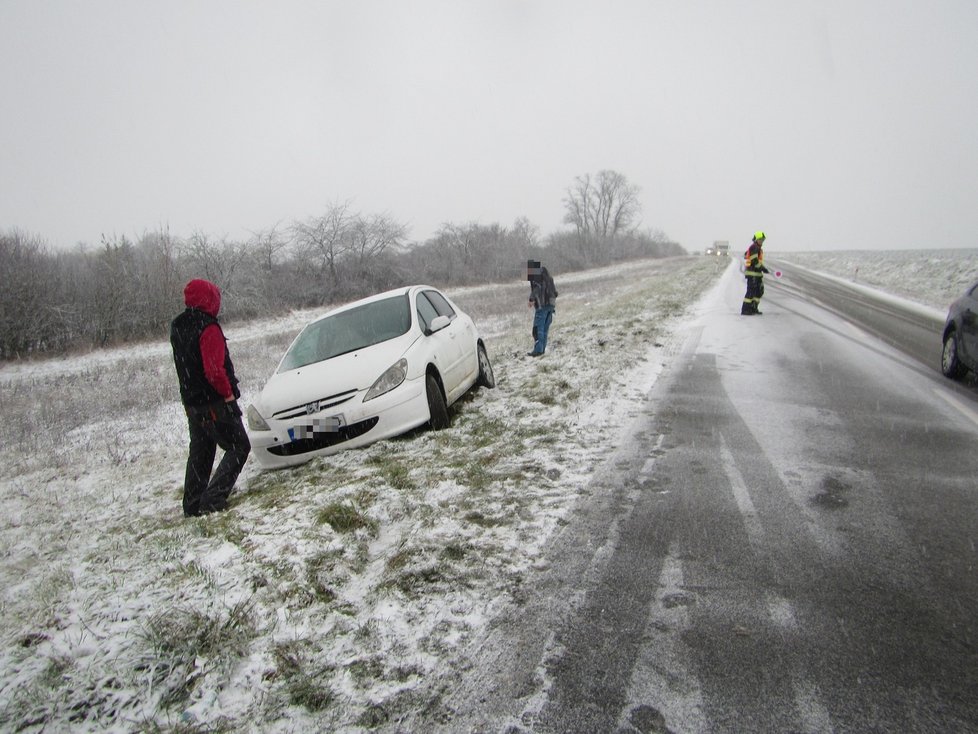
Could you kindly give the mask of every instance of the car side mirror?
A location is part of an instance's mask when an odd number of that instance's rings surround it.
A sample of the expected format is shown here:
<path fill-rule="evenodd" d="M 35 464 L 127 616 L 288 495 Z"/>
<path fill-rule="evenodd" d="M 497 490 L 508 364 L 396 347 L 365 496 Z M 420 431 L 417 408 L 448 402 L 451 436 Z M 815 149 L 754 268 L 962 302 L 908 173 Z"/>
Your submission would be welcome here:
<path fill-rule="evenodd" d="M 440 315 L 433 319 L 426 334 L 430 335 L 447 327 L 450 323 L 450 319 L 448 316 Z"/>

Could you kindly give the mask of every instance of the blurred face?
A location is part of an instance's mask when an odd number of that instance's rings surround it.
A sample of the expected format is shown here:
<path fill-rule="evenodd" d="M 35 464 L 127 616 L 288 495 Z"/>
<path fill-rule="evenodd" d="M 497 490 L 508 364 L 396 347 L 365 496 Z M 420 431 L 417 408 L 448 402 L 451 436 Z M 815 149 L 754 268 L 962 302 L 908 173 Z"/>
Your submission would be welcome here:
<path fill-rule="evenodd" d="M 538 267 L 527 267 L 527 280 L 532 280 L 541 274 L 542 268 Z"/>

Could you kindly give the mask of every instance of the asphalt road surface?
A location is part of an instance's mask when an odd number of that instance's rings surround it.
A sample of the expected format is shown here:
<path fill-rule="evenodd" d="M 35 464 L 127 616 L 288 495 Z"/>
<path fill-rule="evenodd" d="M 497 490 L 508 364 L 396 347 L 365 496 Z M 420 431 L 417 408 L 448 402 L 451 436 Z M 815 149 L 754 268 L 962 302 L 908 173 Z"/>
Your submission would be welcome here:
<path fill-rule="evenodd" d="M 951 383 L 939 374 L 940 324 L 798 271 L 767 281 L 761 316 L 739 316 L 744 281 L 733 264 L 703 307 L 682 353 L 658 380 L 616 453 L 594 479 L 589 496 L 550 549 L 551 566 L 480 644 L 479 664 L 447 696 L 457 715 L 440 727 L 447 732 L 978 732 L 978 405 L 975 386 Z"/>

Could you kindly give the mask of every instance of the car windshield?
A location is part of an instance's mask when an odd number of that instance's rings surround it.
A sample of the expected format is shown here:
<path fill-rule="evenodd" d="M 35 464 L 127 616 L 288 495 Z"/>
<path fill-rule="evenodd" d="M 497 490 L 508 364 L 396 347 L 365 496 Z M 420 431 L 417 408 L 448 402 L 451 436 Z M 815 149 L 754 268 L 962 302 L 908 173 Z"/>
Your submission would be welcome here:
<path fill-rule="evenodd" d="M 325 360 L 374 345 L 401 336 L 409 330 L 411 323 L 409 299 L 405 293 L 344 311 L 309 324 L 299 335 L 284 357 L 278 371 L 283 372 Z"/>

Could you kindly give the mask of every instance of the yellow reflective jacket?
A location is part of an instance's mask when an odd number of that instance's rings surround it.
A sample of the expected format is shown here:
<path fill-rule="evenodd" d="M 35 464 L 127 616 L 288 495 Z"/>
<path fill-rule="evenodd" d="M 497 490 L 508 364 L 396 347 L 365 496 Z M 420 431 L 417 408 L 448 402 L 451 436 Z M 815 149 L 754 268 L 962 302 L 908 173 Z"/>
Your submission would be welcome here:
<path fill-rule="evenodd" d="M 763 273 L 768 271 L 763 265 L 764 255 L 761 245 L 754 241 L 745 253 L 745 274 L 749 276 L 758 277 L 763 277 Z"/>

